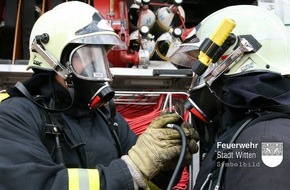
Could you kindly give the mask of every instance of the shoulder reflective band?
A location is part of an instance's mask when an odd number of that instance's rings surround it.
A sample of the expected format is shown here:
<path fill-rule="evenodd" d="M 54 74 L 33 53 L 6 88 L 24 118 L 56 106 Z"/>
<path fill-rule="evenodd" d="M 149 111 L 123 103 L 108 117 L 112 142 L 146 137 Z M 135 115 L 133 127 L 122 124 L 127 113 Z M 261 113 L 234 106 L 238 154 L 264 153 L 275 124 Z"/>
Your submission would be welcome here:
<path fill-rule="evenodd" d="M 100 190 L 100 184 L 99 179 L 100 181 L 99 175 L 99 171 L 96 169 L 84 169 L 74 168 L 72 169 L 68 169 L 68 186 L 69 186 L 68 190 Z"/>
<path fill-rule="evenodd" d="M 8 93 L 4 93 L 0 92 L 0 102 L 5 99 L 9 97 Z"/>

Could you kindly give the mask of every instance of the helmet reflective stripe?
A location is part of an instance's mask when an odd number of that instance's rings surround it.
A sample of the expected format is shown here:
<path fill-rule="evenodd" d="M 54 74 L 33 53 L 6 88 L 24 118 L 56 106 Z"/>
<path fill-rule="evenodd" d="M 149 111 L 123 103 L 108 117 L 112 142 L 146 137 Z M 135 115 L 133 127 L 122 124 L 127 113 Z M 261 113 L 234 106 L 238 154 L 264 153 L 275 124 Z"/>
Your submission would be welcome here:
<path fill-rule="evenodd" d="M 99 173 L 100 172 L 96 169 L 88 169 L 70 168 L 72 169 L 68 169 L 68 190 L 100 190 Z"/>

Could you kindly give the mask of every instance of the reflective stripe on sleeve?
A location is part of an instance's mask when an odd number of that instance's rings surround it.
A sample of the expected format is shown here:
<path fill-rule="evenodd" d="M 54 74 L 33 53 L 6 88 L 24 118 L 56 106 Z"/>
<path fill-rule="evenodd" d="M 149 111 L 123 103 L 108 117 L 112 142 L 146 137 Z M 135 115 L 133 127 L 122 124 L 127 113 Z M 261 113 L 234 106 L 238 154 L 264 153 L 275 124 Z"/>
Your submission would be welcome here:
<path fill-rule="evenodd" d="M 86 169 L 74 168 L 70 168 L 72 169 L 68 169 L 68 180 L 69 190 L 100 190 L 99 175 L 99 171 L 96 169 Z"/>

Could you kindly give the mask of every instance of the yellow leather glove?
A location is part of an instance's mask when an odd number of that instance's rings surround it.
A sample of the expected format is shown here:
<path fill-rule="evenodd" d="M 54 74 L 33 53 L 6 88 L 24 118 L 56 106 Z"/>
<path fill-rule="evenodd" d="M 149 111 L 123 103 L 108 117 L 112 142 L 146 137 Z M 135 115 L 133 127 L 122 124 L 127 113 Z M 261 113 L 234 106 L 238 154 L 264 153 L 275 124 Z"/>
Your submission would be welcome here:
<path fill-rule="evenodd" d="M 187 149 L 185 157 L 183 161 L 183 164 L 184 166 L 190 164 L 192 160 L 192 155 L 198 151 L 198 147 L 197 143 L 199 140 L 199 135 L 197 131 L 193 128 L 193 125 L 187 122 L 182 122 L 181 127 L 183 130 L 184 131 L 189 130 L 191 135 L 187 136 Z M 163 171 L 170 170 L 174 170 L 178 161 L 179 157 L 179 154 L 177 157 L 173 158 L 165 163 L 163 168 L 160 169 Z"/>
<path fill-rule="evenodd" d="M 122 158 L 126 163 L 132 175 L 134 180 L 139 187 L 146 187 L 146 181 L 153 178 L 161 169 L 165 169 L 172 166 L 172 159 L 176 160 L 179 156 L 181 149 L 181 138 L 177 130 L 166 127 L 166 124 L 173 123 L 177 123 L 181 120 L 180 116 L 174 113 L 175 114 L 168 114 L 162 115 L 153 120 L 146 130 L 139 137 L 135 145 L 129 150 L 128 155 L 123 156 Z M 199 139 L 198 134 L 193 128 L 189 128 L 187 124 L 183 123 L 181 126 L 186 136 L 190 143 L 188 150 L 191 154 L 197 151 L 198 147 L 196 143 Z"/>

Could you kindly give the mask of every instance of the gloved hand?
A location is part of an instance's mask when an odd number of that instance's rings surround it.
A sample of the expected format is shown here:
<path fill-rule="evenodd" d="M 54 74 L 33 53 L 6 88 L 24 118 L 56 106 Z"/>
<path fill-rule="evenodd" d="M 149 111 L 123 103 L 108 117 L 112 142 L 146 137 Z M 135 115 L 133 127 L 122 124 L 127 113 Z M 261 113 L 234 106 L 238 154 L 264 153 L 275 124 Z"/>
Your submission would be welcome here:
<path fill-rule="evenodd" d="M 172 160 L 176 160 L 179 156 L 181 149 L 181 138 L 177 130 L 166 127 L 166 124 L 173 123 L 177 123 L 181 120 L 180 116 L 174 113 L 175 114 L 167 114 L 160 116 L 153 120 L 146 130 L 139 137 L 135 145 L 129 150 L 128 155 L 123 156 L 122 158 L 126 163 L 135 181 L 139 187 L 145 187 L 146 185 L 145 181 L 153 178 L 162 169 L 167 169 L 168 167 L 172 168 Z M 192 154 L 198 151 L 198 147 L 196 143 L 199 139 L 198 133 L 194 129 L 189 127 L 188 123 L 183 123 L 181 126 L 188 140 L 188 151 Z"/>
<path fill-rule="evenodd" d="M 197 131 L 193 128 L 193 125 L 187 122 L 182 122 L 181 127 L 183 130 L 184 131 L 189 130 L 191 134 L 189 135 L 191 136 L 187 136 L 187 151 L 185 157 L 183 161 L 183 164 L 186 165 L 190 164 L 192 160 L 192 154 L 196 153 L 198 151 L 198 147 L 197 143 L 199 140 L 199 135 Z M 171 159 L 165 163 L 163 168 L 160 169 L 164 171 L 176 169 L 175 168 L 179 158 L 179 153 L 176 157 Z"/>

